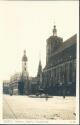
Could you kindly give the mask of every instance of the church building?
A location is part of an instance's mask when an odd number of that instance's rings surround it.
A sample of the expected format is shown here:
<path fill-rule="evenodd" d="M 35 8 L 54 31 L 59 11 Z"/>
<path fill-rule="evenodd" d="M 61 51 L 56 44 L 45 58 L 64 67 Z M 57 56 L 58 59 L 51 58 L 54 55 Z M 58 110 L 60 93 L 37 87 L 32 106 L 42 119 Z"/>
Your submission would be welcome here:
<path fill-rule="evenodd" d="M 46 41 L 46 65 L 44 69 L 43 68 L 42 79 L 42 88 L 45 90 L 47 90 L 47 93 L 55 95 L 64 95 L 62 94 L 71 95 L 75 95 L 76 93 L 76 48 L 77 36 L 76 34 L 71 37 L 65 41 L 63 43 L 63 38 L 62 38 L 58 36 L 57 37 L 57 32 L 56 25 L 55 26 L 54 24 L 53 35 L 49 37 Z"/>

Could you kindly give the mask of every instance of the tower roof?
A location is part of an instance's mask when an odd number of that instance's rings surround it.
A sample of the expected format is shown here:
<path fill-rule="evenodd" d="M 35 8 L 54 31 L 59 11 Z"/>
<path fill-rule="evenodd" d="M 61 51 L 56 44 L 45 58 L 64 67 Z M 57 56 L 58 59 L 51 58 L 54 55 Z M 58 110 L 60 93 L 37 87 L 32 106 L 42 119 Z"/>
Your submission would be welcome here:
<path fill-rule="evenodd" d="M 24 50 L 24 54 L 22 58 L 22 61 L 28 61 L 26 54 L 26 50 Z"/>
<path fill-rule="evenodd" d="M 57 36 L 57 32 L 56 25 L 54 25 L 53 34 L 53 36 Z"/>

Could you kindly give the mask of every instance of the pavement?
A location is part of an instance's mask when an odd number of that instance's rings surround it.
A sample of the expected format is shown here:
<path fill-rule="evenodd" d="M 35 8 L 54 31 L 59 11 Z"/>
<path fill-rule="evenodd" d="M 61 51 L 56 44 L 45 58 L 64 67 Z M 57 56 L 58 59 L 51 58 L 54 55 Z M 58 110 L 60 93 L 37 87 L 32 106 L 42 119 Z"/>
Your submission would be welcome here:
<path fill-rule="evenodd" d="M 26 96 L 15 95 L 11 96 L 7 95 L 3 95 L 3 119 L 39 119 L 43 120 L 43 119 L 60 120 L 75 120 L 76 118 L 76 114 L 75 110 L 76 106 L 76 97 L 66 97 L 65 99 L 62 97 L 54 96 L 51 98 L 33 98 Z"/>

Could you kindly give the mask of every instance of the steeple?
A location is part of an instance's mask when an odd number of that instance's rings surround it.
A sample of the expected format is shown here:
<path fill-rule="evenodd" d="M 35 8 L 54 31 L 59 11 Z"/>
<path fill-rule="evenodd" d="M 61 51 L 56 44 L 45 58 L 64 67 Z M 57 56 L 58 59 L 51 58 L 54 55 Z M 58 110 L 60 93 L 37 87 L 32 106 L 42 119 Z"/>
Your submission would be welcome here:
<path fill-rule="evenodd" d="M 57 32 L 56 25 L 54 25 L 53 34 L 53 36 L 57 36 Z"/>
<path fill-rule="evenodd" d="M 39 63 L 37 76 L 40 77 L 41 72 L 42 74 L 42 69 L 41 60 L 39 60 Z"/>

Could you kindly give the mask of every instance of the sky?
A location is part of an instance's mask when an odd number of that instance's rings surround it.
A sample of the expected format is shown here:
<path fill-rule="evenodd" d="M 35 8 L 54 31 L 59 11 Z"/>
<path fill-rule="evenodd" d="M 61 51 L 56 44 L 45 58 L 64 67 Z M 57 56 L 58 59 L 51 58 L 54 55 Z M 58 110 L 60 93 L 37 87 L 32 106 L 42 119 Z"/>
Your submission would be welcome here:
<path fill-rule="evenodd" d="M 22 58 L 24 49 L 26 49 L 26 53 L 28 60 L 28 68 L 29 76 L 35 76 L 37 73 L 38 68 L 39 60 L 41 57 L 42 67 L 44 68 L 46 64 L 46 39 L 53 34 L 52 33 L 53 28 L 54 24 L 54 20 L 56 25 L 57 30 L 57 34 L 58 36 L 63 38 L 64 41 L 76 33 L 77 33 L 78 25 L 79 21 L 78 23 L 78 1 L 22 1 L 0 1 L 0 83 L 1 81 L 10 79 L 10 76 L 16 73 L 17 72 L 21 72 L 22 70 Z"/>

